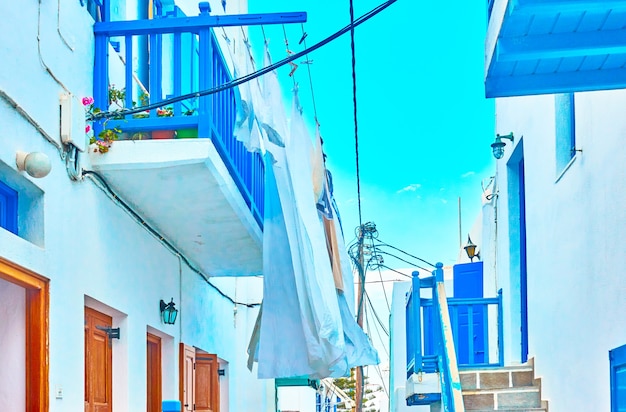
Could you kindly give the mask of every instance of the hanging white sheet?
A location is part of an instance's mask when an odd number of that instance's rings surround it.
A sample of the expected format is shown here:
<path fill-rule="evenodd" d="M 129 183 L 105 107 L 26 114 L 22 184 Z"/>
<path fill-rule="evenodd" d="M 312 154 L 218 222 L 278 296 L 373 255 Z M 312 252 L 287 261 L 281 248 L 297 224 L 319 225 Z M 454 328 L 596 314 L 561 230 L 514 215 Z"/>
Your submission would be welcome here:
<path fill-rule="evenodd" d="M 345 376 L 353 366 L 378 363 L 378 357 L 367 337 L 355 322 L 344 292 L 337 293 L 323 225 L 316 206 L 319 195 L 314 188 L 314 155 L 321 155 L 321 150 L 315 151 L 299 109 L 298 95 L 295 90 L 289 132 L 286 132 L 286 118 L 282 104 L 282 98 L 276 74 L 272 72 L 263 77 L 264 110 L 257 111 L 263 136 L 260 146 L 268 151 L 264 156 L 266 167 L 264 246 L 264 299 L 260 322 L 258 352 L 251 346 L 251 357 L 258 357 L 258 377 L 263 378 L 296 377 L 306 376 L 313 379 Z M 350 284 L 346 291 L 353 298 L 352 276 L 342 237 L 337 236 L 336 242 L 342 241 L 338 250 L 342 281 Z M 337 226 L 336 213 L 331 216 L 332 224 Z"/>

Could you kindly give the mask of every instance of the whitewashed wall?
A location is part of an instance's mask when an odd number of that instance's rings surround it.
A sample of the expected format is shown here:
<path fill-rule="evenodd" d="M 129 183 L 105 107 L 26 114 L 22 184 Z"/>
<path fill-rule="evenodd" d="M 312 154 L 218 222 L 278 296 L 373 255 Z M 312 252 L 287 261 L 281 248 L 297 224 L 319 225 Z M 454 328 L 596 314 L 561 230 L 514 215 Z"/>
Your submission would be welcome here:
<path fill-rule="evenodd" d="M 218 355 L 227 367 L 227 375 L 221 378 L 225 392 L 225 411 L 273 410 L 274 395 L 273 381 L 261 381 L 245 367 L 247 344 L 258 309 L 234 306 L 183 264 L 88 179 L 78 182 L 70 181 L 56 146 L 48 141 L 11 106 L 17 103 L 54 141 L 59 142 L 59 95 L 66 87 L 74 96 L 74 105 L 80 105 L 80 97 L 92 95 L 93 46 L 92 19 L 79 2 L 0 2 L 0 12 L 6 21 L 0 34 L 0 55 L 6 57 L 0 68 L 0 92 L 10 100 L 0 98 L 0 179 L 13 182 L 22 189 L 42 196 L 33 214 L 27 216 L 35 234 L 26 240 L 0 228 L 0 256 L 50 279 L 50 412 L 84 409 L 84 305 L 92 306 L 113 316 L 114 327 L 121 327 L 121 339 L 113 342 L 114 373 L 113 404 L 116 411 L 145 410 L 146 376 L 146 331 L 163 337 L 163 398 L 178 398 L 178 345 L 180 341 Z M 15 154 L 17 150 L 45 152 L 51 160 L 53 171 L 44 179 L 35 179 L 16 171 Z M 242 302 L 261 302 L 260 279 L 222 279 L 215 281 L 224 292 Z M 172 296 L 180 310 L 179 321 L 173 326 L 162 324 L 159 317 L 159 299 L 168 301 Z M 229 3 L 237 11 L 245 9 L 245 2 Z M 90 170 L 89 157 L 82 155 L 82 167 Z M 63 398 L 55 398 L 54 388 L 63 388 Z M 219 1 L 211 1 L 214 10 L 222 9 Z M 198 2 L 186 2 L 196 10 Z M 74 118 L 76 125 L 80 128 L 81 118 Z"/>
<path fill-rule="evenodd" d="M 623 242 L 626 231 L 626 148 L 624 144 L 626 133 L 626 91 L 608 91 L 576 94 L 576 146 L 580 149 L 566 171 L 556 170 L 554 96 L 497 99 L 497 132 L 501 134 L 514 133 L 516 137 L 515 147 L 519 150 L 523 144 L 526 184 L 528 279 L 529 356 L 535 358 L 536 374 L 542 378 L 543 398 L 550 401 L 550 411 L 609 410 L 609 366 L 608 351 L 626 343 L 626 274 L 624 268 L 626 253 Z M 506 163 L 515 151 L 507 141 L 505 157 L 498 161 L 497 241 L 496 262 L 499 287 L 504 288 L 506 362 L 519 361 L 519 270 L 519 248 L 509 241 L 516 214 L 511 200 L 516 196 L 508 191 L 512 174 Z"/>

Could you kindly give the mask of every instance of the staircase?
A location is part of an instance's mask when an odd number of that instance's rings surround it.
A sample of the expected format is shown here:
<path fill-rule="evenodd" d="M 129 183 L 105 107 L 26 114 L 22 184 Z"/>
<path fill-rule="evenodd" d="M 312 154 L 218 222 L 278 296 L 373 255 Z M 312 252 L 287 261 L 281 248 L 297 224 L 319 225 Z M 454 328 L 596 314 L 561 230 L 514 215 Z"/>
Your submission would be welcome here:
<path fill-rule="evenodd" d="M 466 411 L 486 412 L 491 411 L 518 412 L 548 412 L 548 401 L 541 401 L 541 379 L 534 376 L 534 363 L 531 358 L 525 365 L 491 369 L 464 370 L 460 372 L 460 377 L 464 403 Z"/>

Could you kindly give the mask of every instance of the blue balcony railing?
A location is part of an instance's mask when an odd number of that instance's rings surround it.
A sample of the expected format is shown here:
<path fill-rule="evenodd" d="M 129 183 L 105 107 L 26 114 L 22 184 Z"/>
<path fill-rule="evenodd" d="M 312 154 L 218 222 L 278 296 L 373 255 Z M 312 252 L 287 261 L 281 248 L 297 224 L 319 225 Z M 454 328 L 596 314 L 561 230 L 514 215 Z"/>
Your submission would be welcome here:
<path fill-rule="evenodd" d="M 416 374 L 439 372 L 441 392 L 440 400 L 452 411 L 459 411 L 462 407 L 457 405 L 460 394 L 460 384 L 457 369 L 465 367 L 494 367 L 503 366 L 502 294 L 500 289 L 496 298 L 446 298 L 443 277 L 442 265 L 438 264 L 433 276 L 420 279 L 414 271 L 411 290 L 407 295 L 406 311 L 407 379 Z M 497 361 L 490 362 L 489 343 L 494 327 L 496 331 L 498 352 Z M 421 394 L 421 399 L 417 394 L 406 400 L 411 405 L 431 403 L 427 394 Z M 421 289 L 429 289 L 432 293 L 426 298 L 421 297 Z M 430 397 L 436 401 L 438 397 Z M 495 322 L 488 321 L 497 318 Z"/>
<path fill-rule="evenodd" d="M 177 7 L 170 16 L 150 20 L 99 22 L 94 24 L 95 44 L 94 94 L 95 107 L 105 110 L 156 104 L 168 98 L 211 89 L 231 81 L 232 77 L 213 31 L 204 21 L 210 17 L 207 10 L 204 16 L 185 18 Z M 236 111 L 234 89 L 227 89 L 218 93 L 177 102 L 148 112 L 117 117 L 94 125 L 94 129 L 97 134 L 103 127 L 110 128 L 116 127 L 122 130 L 121 139 L 156 139 L 166 131 L 166 138 L 180 137 L 210 138 L 239 189 L 245 201 L 259 225 L 263 226 L 264 166 L 261 154 L 248 152 L 242 143 L 233 136 Z M 117 106 L 111 106 L 109 95 L 112 87 L 121 93 Z"/>

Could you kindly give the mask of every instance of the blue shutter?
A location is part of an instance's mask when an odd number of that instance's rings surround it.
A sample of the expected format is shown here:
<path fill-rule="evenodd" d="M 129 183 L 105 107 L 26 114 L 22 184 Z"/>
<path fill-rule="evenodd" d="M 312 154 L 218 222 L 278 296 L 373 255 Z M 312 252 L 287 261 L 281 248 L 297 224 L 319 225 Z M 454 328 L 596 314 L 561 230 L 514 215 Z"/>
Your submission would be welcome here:
<path fill-rule="evenodd" d="M 0 182 L 0 227 L 1 227 L 17 235 L 18 233 L 17 221 L 18 209 L 18 195 L 17 191 L 8 186 L 1 181 Z"/>
<path fill-rule="evenodd" d="M 611 403 L 611 412 L 626 412 L 626 344 L 620 347 L 609 351 L 610 367 Z"/>

